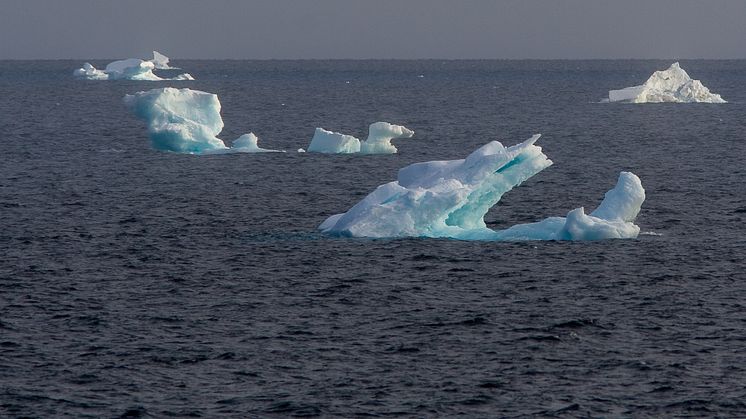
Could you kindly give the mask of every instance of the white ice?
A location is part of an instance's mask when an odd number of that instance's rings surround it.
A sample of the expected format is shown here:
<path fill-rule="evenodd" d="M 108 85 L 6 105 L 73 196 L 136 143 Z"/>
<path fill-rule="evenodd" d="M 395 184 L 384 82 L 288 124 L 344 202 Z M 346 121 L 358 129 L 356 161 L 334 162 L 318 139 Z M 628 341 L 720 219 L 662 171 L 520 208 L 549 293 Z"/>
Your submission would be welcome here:
<path fill-rule="evenodd" d="M 109 80 L 109 75 L 103 71 L 97 69 L 89 63 L 84 63 L 83 67 L 75 70 L 73 74 L 77 78 L 81 79 L 94 80 Z"/>
<path fill-rule="evenodd" d="M 728 103 L 718 94 L 711 93 L 699 80 L 693 80 L 680 66 L 678 62 L 671 65 L 667 70 L 654 72 L 652 76 L 642 85 L 609 91 L 609 102 L 651 103 L 670 102 L 683 103 L 701 102 L 706 103 Z"/>
<path fill-rule="evenodd" d="M 124 96 L 124 103 L 135 115 L 147 122 L 151 143 L 155 149 L 180 153 L 201 154 L 248 153 L 279 151 L 259 148 L 257 144 L 258 139 L 253 133 L 245 134 L 234 141 L 231 148 L 216 136 L 222 131 L 224 124 L 220 115 L 221 105 L 217 95 L 191 89 L 159 88 Z"/>
<path fill-rule="evenodd" d="M 498 202 L 504 194 L 547 167 L 553 164 L 535 143 L 540 135 L 535 135 L 523 143 L 507 148 L 495 140 L 481 147 L 462 160 L 434 161 L 410 165 L 400 170 L 396 181 L 382 185 L 346 212 L 331 216 L 319 226 L 320 230 L 332 234 L 357 237 L 390 238 L 409 237 L 436 237 L 469 240 L 594 240 L 614 238 L 635 238 L 639 233 L 639 228 L 633 222 L 645 197 L 644 190 L 637 176 L 628 172 L 622 172 L 616 187 L 608 192 L 598 209 L 587 216 L 582 207 L 572 211 L 565 217 L 551 217 L 537 223 L 516 225 L 506 230 L 497 231 L 487 228 L 483 216 Z"/>
<path fill-rule="evenodd" d="M 364 141 L 352 136 L 326 130 L 322 128 L 316 128 L 315 132 L 307 151 L 312 152 L 344 154 L 358 153 L 365 154 L 390 154 L 397 153 L 397 149 L 391 142 L 392 139 L 401 138 L 409 138 L 413 136 L 415 132 L 403 126 L 395 125 L 385 122 L 377 122 L 370 125 L 368 138 Z"/>
<path fill-rule="evenodd" d="M 162 54 L 157 51 L 153 51 L 153 59 L 149 60 L 154 64 L 155 68 L 156 69 L 171 70 L 176 69 L 180 69 L 177 67 L 171 67 L 169 63 L 170 59 L 166 55 Z"/>
<path fill-rule="evenodd" d="M 347 154 L 360 152 L 361 145 L 360 140 L 352 136 L 326 130 L 322 128 L 316 128 L 314 135 L 307 149 L 308 152 L 331 153 Z"/>
<path fill-rule="evenodd" d="M 258 137 L 253 133 L 249 133 L 241 136 L 232 143 L 231 152 L 253 153 L 262 152 L 280 152 L 280 150 L 261 149 L 258 145 Z"/>
<path fill-rule="evenodd" d="M 551 217 L 536 223 L 522 224 L 516 225 L 506 230 L 496 232 L 495 239 L 502 240 L 596 240 L 618 238 L 634 238 L 638 236 L 641 228 L 633 223 L 640 210 L 645 198 L 645 192 L 638 177 L 630 172 L 621 172 L 616 185 L 613 189 L 607 192 L 604 199 L 596 210 L 587 216 L 583 207 L 570 211 L 565 218 L 561 217 Z"/>
<path fill-rule="evenodd" d="M 397 149 L 391 142 L 392 139 L 403 138 L 411 138 L 415 132 L 403 126 L 395 125 L 385 122 L 377 122 L 369 125 L 369 134 L 367 139 L 361 143 L 361 147 L 360 152 L 364 154 L 392 154 L 397 153 Z"/>
<path fill-rule="evenodd" d="M 83 67 L 75 70 L 73 74 L 77 79 L 96 80 L 127 80 L 150 81 L 179 80 L 195 80 L 190 74 L 186 73 L 180 74 L 172 78 L 162 78 L 152 72 L 155 69 L 173 69 L 168 64 L 169 58 L 154 51 L 154 59 L 149 61 L 133 58 L 123 60 L 119 60 L 109 63 L 104 70 L 97 69 L 89 63 L 84 63 Z"/>

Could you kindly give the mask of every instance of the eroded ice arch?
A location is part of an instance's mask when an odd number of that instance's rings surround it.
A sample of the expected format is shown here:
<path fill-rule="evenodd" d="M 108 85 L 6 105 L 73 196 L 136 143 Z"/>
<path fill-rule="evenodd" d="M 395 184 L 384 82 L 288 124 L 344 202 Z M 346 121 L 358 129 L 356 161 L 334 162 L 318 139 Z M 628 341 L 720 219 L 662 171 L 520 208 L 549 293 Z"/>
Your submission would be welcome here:
<path fill-rule="evenodd" d="M 320 230 L 332 234 L 359 237 L 388 238 L 413 237 L 436 237 L 469 240 L 592 240 L 614 238 L 635 238 L 639 233 L 639 228 L 633 222 L 645 197 L 644 190 L 638 178 L 633 173 L 623 172 L 616 187 L 610 191 L 598 209 L 587 216 L 582 208 L 571 211 L 566 217 L 554 217 L 535 223 L 517 225 L 505 230 L 497 231 L 487 228 L 483 216 L 498 202 L 504 194 L 547 167 L 553 164 L 535 143 L 540 136 L 535 135 L 523 143 L 506 148 L 498 141 L 490 142 L 473 152 L 465 159 L 419 163 L 408 166 L 400 170 L 396 181 L 382 185 L 346 212 L 331 216 L 319 226 Z"/>

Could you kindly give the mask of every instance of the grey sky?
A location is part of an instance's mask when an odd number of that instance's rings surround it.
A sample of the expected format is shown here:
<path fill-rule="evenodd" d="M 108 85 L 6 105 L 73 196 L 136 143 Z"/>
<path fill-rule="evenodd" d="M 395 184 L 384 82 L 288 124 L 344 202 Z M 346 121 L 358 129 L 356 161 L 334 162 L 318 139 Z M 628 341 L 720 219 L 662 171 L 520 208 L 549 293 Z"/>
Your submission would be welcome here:
<path fill-rule="evenodd" d="M 746 0 L 306 0 L 0 0 L 0 59 L 147 57 L 153 48 L 176 58 L 609 58 L 746 58 Z"/>

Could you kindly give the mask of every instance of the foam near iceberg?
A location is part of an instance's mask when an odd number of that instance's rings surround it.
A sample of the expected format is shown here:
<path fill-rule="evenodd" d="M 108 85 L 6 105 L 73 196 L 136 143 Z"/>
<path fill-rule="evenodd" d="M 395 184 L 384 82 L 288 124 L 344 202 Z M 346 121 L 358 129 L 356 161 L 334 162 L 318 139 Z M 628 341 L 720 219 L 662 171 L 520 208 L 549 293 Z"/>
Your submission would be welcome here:
<path fill-rule="evenodd" d="M 377 122 L 369 125 L 369 133 L 368 137 L 365 141 L 361 141 L 356 137 L 326 130 L 322 128 L 316 128 L 315 132 L 307 151 L 312 152 L 339 154 L 350 154 L 354 153 L 369 154 L 392 154 L 397 153 L 397 149 L 391 142 L 392 139 L 403 138 L 411 138 L 415 132 L 403 126 L 395 125 L 385 122 Z"/>
<path fill-rule="evenodd" d="M 226 146 L 224 142 L 217 137 L 225 125 L 220 115 L 221 105 L 217 95 L 210 93 L 184 88 L 159 88 L 127 95 L 123 99 L 126 106 L 138 117 L 146 121 L 152 145 L 155 149 L 179 153 L 202 154 L 249 153 L 280 151 L 259 148 L 257 144 L 258 139 L 253 133 L 245 134 L 234 141 L 231 147 Z"/>
<path fill-rule="evenodd" d="M 698 80 L 693 80 L 680 66 L 678 62 L 671 65 L 667 70 L 657 71 L 642 85 L 609 91 L 608 102 L 653 103 L 669 102 L 678 103 L 728 103 L 718 94 L 712 93 Z"/>
<path fill-rule="evenodd" d="M 506 148 L 498 141 L 488 143 L 461 160 L 435 161 L 413 164 L 400 170 L 396 181 L 382 185 L 346 212 L 329 217 L 318 228 L 326 233 L 346 236 L 380 238 L 425 237 L 471 240 L 595 240 L 617 238 L 636 238 L 640 228 L 633 223 L 646 197 L 639 178 L 630 172 L 622 172 L 615 188 L 608 192 L 600 206 L 588 216 L 582 207 L 571 211 L 564 217 L 551 217 L 536 223 L 520 224 L 505 230 L 496 231 L 487 228 L 483 218 L 490 208 L 497 204 L 504 194 L 553 164 L 535 143 L 541 135 L 535 135 L 523 143 Z"/>
<path fill-rule="evenodd" d="M 180 74 L 172 78 L 162 78 L 152 72 L 155 69 L 175 69 L 168 65 L 169 58 L 153 50 L 154 56 L 153 60 L 143 60 L 135 58 L 114 61 L 108 64 L 104 70 L 97 69 L 89 63 L 84 63 L 83 67 L 75 70 L 73 74 L 75 78 L 88 80 L 126 80 L 149 81 L 180 80 L 195 80 L 190 74 L 186 73 Z"/>

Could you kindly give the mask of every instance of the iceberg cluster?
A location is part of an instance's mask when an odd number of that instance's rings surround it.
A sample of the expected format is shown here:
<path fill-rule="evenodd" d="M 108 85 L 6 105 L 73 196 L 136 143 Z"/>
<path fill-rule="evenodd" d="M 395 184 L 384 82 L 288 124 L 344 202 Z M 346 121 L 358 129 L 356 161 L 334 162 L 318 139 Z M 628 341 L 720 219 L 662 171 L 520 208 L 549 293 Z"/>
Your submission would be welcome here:
<path fill-rule="evenodd" d="M 392 154 L 397 153 L 397 149 L 391 142 L 392 139 L 401 138 L 411 138 L 415 132 L 403 126 L 395 125 L 385 122 L 377 122 L 369 125 L 369 134 L 366 140 L 361 142 L 358 138 L 352 136 L 326 130 L 322 128 L 317 128 L 309 146 L 307 151 L 311 152 L 348 154 L 352 153 L 371 154 Z"/>
<path fill-rule="evenodd" d="M 168 65 L 169 58 L 153 50 L 154 56 L 152 60 L 144 60 L 133 58 L 115 61 L 108 64 L 104 70 L 97 69 L 89 63 L 85 63 L 82 68 L 77 69 L 72 73 L 77 79 L 94 80 L 127 80 L 150 81 L 177 80 L 195 80 L 190 74 L 186 73 L 180 74 L 172 78 L 162 78 L 152 72 L 155 69 L 175 69 Z"/>
<path fill-rule="evenodd" d="M 537 134 L 517 145 L 506 147 L 497 141 L 489 142 L 462 159 L 416 163 L 399 170 L 397 180 L 381 185 L 346 212 L 328 217 L 318 228 L 326 234 L 356 237 L 384 238 L 423 237 L 497 241 L 540 240 L 592 240 L 636 238 L 641 230 L 634 222 L 645 199 L 645 192 L 639 178 L 631 172 L 621 172 L 615 187 L 607 192 L 599 207 L 587 214 L 582 206 L 573 210 L 563 217 L 550 217 L 538 222 L 519 224 L 503 230 L 493 230 L 487 227 L 484 217 L 503 195 L 553 164 L 535 142 L 541 137 Z M 196 90 L 167 87 L 125 95 L 123 102 L 138 117 L 146 121 L 151 144 L 155 149 L 179 153 L 206 155 L 240 153 L 283 152 L 258 147 L 258 138 L 253 132 L 242 135 L 229 146 L 218 137 L 225 125 L 220 115 L 221 105 L 217 95 Z M 610 101 L 626 100 L 633 102 L 664 101 L 690 101 L 724 102 L 720 96 L 709 92 L 698 80 L 692 81 L 676 62 L 667 71 L 658 71 L 643 85 L 609 93 Z M 405 127 L 384 122 L 371 123 L 365 142 L 353 136 L 317 128 L 308 148 L 308 152 L 331 153 L 388 154 L 398 153 L 392 139 L 412 137 L 415 132 Z M 147 61 L 132 59 L 115 61 L 100 71 L 88 63 L 74 73 L 79 77 L 97 80 L 125 79 L 136 80 L 164 80 L 152 73 L 154 69 L 171 69 L 168 58 L 154 51 L 154 59 Z M 181 79 L 193 79 L 185 73 Z"/>
<path fill-rule="evenodd" d="M 220 115 L 221 105 L 217 95 L 191 89 L 159 88 L 124 96 L 124 103 L 135 115 L 147 122 L 149 134 L 153 147 L 159 150 L 181 153 L 200 154 L 249 153 L 279 151 L 259 148 L 257 144 L 258 139 L 253 133 L 245 134 L 234 141 L 231 148 L 216 136 L 222 131 L 224 124 Z"/>
<path fill-rule="evenodd" d="M 701 102 L 706 103 L 728 103 L 718 94 L 711 93 L 699 80 L 693 80 L 680 66 L 678 62 L 671 65 L 667 70 L 655 72 L 643 85 L 630 87 L 623 89 L 609 91 L 609 102 L 651 103 L 670 102 L 683 103 Z"/>
<path fill-rule="evenodd" d="M 645 192 L 638 177 L 628 172 L 622 172 L 615 188 L 606 193 L 605 199 L 595 211 L 588 215 L 580 208 L 570 211 L 566 217 L 551 217 L 537 223 L 521 224 L 497 232 L 486 227 L 483 216 L 498 202 L 504 194 L 547 167 L 553 164 L 535 143 L 541 135 L 535 135 L 523 143 L 507 148 L 497 141 L 487 143 L 462 160 L 436 161 L 413 164 L 400 170 L 396 181 L 382 185 L 346 212 L 331 216 L 318 227 L 324 232 L 344 236 L 381 238 L 416 237 L 435 237 L 468 240 L 594 240 L 614 238 L 636 238 L 640 228 L 633 223 L 645 198 Z"/>

